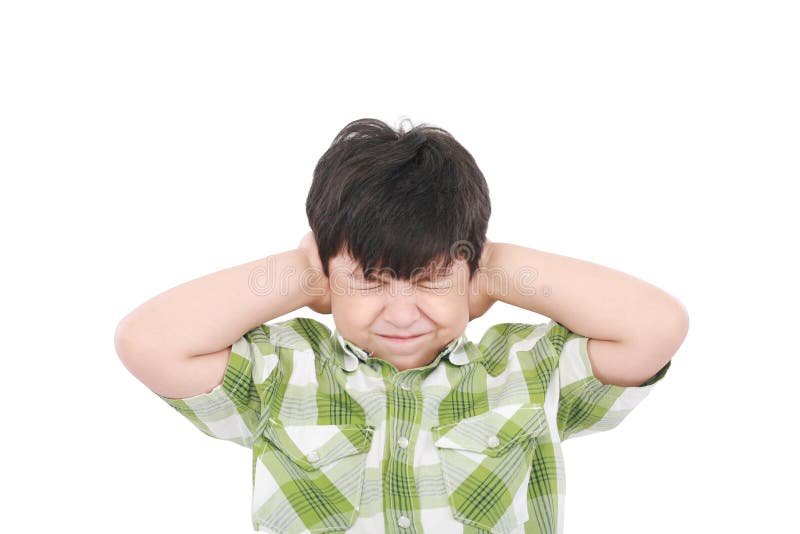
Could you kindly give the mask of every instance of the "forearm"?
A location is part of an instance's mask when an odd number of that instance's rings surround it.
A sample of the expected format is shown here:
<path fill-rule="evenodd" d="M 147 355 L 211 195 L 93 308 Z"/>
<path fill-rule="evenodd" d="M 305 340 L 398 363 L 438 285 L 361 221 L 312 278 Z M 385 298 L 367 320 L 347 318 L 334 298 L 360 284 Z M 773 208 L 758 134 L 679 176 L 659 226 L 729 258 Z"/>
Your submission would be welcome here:
<path fill-rule="evenodd" d="M 311 292 L 301 287 L 302 274 L 307 271 L 309 264 L 307 256 L 303 251 L 295 249 L 215 272 L 179 285 L 148 300 L 122 319 L 116 331 L 117 345 L 128 351 L 152 355 L 154 353 L 177 358 L 208 354 L 228 347 L 250 329 L 307 305 L 312 301 Z"/>
<path fill-rule="evenodd" d="M 507 243 L 494 243 L 488 271 L 491 275 L 487 290 L 494 299 L 547 316 L 573 331 L 587 337 L 613 341 L 637 341 L 659 333 L 670 334 L 676 331 L 687 318 L 685 308 L 677 299 L 653 285 L 625 273 L 594 263 Z"/>

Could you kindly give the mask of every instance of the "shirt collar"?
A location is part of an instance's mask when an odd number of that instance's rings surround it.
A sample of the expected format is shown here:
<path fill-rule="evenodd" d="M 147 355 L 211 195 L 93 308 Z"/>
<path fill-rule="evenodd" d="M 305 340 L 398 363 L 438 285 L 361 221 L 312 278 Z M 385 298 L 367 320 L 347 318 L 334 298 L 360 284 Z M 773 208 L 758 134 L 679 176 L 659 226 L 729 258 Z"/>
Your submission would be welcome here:
<path fill-rule="evenodd" d="M 334 359 L 346 372 L 351 372 L 357 369 L 359 362 L 366 362 L 373 354 L 343 337 L 336 328 L 331 336 L 334 347 Z M 461 366 L 481 358 L 480 352 L 467 338 L 466 333 L 462 333 L 446 345 L 435 357 L 434 361 L 447 357 L 451 364 Z"/>

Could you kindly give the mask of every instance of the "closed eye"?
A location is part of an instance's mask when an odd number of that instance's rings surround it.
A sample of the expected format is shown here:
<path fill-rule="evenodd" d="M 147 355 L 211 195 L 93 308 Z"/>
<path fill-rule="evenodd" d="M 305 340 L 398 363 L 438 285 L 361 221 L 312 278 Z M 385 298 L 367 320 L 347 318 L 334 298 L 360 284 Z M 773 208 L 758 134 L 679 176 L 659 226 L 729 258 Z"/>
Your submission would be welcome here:
<path fill-rule="evenodd" d="M 424 284 L 419 283 L 415 284 L 419 287 L 427 289 L 445 289 L 451 286 L 449 279 L 444 281 L 434 282 L 428 281 Z M 368 287 L 361 287 L 361 289 L 374 289 L 389 283 L 388 281 L 372 279 L 365 280 L 361 279 L 357 282 L 362 285 L 369 284 L 375 284 Z"/>
<path fill-rule="evenodd" d="M 439 282 L 432 285 L 423 285 L 419 287 L 422 287 L 428 289 L 436 290 L 445 289 L 449 288 L 451 284 L 449 280 L 444 282 Z"/>
<path fill-rule="evenodd" d="M 358 286 L 362 289 L 370 289 L 378 287 L 381 285 L 381 281 L 371 279 L 367 280 L 360 278 L 356 278 L 355 281 Z"/>
<path fill-rule="evenodd" d="M 451 284 L 450 275 L 453 273 L 449 271 L 443 271 L 432 279 L 428 276 L 422 276 L 418 278 L 415 284 L 419 287 L 432 290 L 445 289 L 449 288 Z M 359 286 L 362 286 L 358 288 L 363 290 L 375 289 L 383 285 L 390 283 L 390 281 L 376 276 L 372 274 L 365 278 L 361 273 L 352 272 L 352 277 Z"/>

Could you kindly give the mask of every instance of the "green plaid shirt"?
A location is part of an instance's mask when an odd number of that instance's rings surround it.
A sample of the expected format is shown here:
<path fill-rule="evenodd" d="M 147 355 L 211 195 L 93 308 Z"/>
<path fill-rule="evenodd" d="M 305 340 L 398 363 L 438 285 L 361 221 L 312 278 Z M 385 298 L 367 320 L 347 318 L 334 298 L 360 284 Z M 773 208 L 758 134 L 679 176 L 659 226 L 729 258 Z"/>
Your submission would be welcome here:
<path fill-rule="evenodd" d="M 503 323 L 490 327 L 476 346 L 463 334 L 450 342 L 428 366 L 398 372 L 393 366 L 370 355 L 318 321 L 307 317 L 252 328 L 234 343 L 223 382 L 209 392 L 184 399 L 162 398 L 207 435 L 253 449 L 252 523 L 256 531 L 284 533 L 360 532 L 374 534 L 381 532 L 450 534 L 455 532 L 562 533 L 565 487 L 562 440 L 614 428 L 666 374 L 671 362 L 638 388 L 603 384 L 593 376 L 587 352 L 587 340 L 554 321 L 544 324 Z"/>

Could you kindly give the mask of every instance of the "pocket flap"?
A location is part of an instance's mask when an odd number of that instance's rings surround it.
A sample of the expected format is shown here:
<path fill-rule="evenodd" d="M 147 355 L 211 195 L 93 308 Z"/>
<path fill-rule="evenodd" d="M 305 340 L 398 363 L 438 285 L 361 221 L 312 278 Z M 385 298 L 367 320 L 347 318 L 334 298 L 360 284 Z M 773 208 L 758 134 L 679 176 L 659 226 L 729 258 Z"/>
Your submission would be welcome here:
<path fill-rule="evenodd" d="M 308 471 L 314 470 L 344 457 L 369 451 L 374 430 L 372 426 L 355 424 L 341 425 L 285 425 L 274 419 L 270 419 L 270 423 L 264 430 L 264 436 L 301 467 Z"/>
<path fill-rule="evenodd" d="M 517 404 L 497 407 L 482 414 L 453 423 L 431 428 L 436 447 L 471 451 L 494 457 L 503 454 L 509 446 L 521 439 L 543 433 L 548 426 L 543 406 L 536 404 Z"/>

